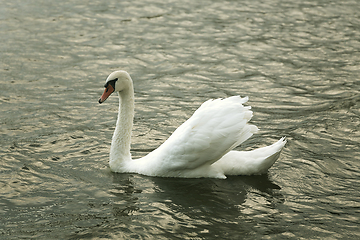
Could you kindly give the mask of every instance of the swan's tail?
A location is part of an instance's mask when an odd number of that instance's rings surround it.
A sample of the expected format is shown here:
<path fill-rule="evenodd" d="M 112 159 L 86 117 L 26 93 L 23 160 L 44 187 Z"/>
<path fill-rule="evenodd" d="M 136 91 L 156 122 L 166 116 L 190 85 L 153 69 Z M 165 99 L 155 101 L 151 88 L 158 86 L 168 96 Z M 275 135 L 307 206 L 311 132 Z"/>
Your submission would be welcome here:
<path fill-rule="evenodd" d="M 279 157 L 281 152 L 287 141 L 284 137 L 272 145 L 260 148 L 250 151 L 231 151 L 225 155 L 219 160 L 213 164 L 213 166 L 221 169 L 225 175 L 245 175 L 262 174 L 266 173 L 268 169 L 272 166 Z"/>

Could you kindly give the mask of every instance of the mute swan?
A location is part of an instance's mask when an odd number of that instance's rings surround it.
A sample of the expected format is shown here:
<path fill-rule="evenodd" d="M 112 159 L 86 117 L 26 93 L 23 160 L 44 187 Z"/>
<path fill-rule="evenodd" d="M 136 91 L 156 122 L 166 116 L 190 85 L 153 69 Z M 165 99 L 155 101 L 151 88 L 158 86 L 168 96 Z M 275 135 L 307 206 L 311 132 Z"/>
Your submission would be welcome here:
<path fill-rule="evenodd" d="M 98 102 L 102 103 L 114 92 L 118 92 L 120 102 L 117 121 L 111 144 L 109 165 L 112 171 L 122 173 L 136 173 L 150 176 L 169 177 L 197 178 L 204 177 L 225 179 L 227 175 L 241 175 L 264 174 L 278 158 L 280 153 L 286 142 L 285 137 L 272 145 L 251 151 L 231 151 L 258 131 L 257 127 L 248 123 L 252 116 L 250 106 L 242 106 L 249 99 L 236 96 L 223 99 L 208 100 L 202 104 L 188 120 L 184 123 L 158 148 L 143 158 L 132 160 L 130 152 L 130 144 L 134 113 L 134 96 L 133 83 L 129 74 L 124 71 L 115 71 L 108 76 L 105 83 L 105 90 Z"/>

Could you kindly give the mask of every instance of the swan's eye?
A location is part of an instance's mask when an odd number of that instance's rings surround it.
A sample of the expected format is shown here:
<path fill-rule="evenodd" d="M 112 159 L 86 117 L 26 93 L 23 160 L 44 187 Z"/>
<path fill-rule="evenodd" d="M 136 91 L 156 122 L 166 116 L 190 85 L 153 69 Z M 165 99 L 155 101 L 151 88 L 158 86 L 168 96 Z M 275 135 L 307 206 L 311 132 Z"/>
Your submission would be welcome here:
<path fill-rule="evenodd" d="M 114 79 L 107 82 L 106 83 L 104 86 L 106 89 L 110 83 L 115 89 L 115 82 L 119 79 L 117 78 Z"/>

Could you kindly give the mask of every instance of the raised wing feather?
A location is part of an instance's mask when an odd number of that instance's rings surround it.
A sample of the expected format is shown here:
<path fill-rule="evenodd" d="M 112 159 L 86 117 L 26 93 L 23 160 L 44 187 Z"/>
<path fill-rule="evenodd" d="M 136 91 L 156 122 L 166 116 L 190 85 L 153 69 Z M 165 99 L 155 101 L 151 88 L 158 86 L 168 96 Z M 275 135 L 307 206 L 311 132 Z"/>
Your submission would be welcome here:
<path fill-rule="evenodd" d="M 248 98 L 242 98 L 238 96 L 234 96 L 229 98 L 223 99 L 209 100 L 202 104 L 200 108 L 196 110 L 192 117 L 184 123 L 171 135 L 169 139 L 153 152 L 148 155 L 148 160 L 157 158 L 156 162 L 161 164 L 161 169 L 165 170 L 174 171 L 185 169 L 195 169 L 204 165 L 210 165 L 218 160 L 225 154 L 250 137 L 257 131 L 257 127 L 246 123 L 252 118 L 252 112 L 249 106 L 245 107 L 241 104 L 247 102 Z"/>

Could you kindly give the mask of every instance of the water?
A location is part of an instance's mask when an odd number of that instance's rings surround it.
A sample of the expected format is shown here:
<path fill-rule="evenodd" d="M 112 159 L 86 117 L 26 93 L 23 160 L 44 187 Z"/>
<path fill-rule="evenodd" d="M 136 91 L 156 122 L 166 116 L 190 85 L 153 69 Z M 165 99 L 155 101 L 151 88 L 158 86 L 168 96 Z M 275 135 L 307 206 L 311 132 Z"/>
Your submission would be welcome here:
<path fill-rule="evenodd" d="M 357 1 L 248 1 L 105 1 L 2 1 L 0 12 L 0 85 L 0 135 L 0 239 L 131 239 L 359 239 L 360 197 L 359 129 L 360 117 L 360 40 L 360 6 Z M 100 106 L 97 101 L 102 92 L 105 78 L 112 70 L 126 69 L 135 81 L 136 113 L 132 143 L 133 157 L 141 157 L 158 146 L 207 99 L 237 95 L 248 95 L 255 114 L 252 121 L 262 130 L 239 148 L 248 150 L 270 144 L 287 135 L 288 143 L 279 159 L 265 176 L 231 177 L 226 180 L 206 179 L 172 179 L 148 177 L 135 174 L 114 174 L 108 170 L 108 152 L 117 114 L 117 98 L 113 96 Z"/>

